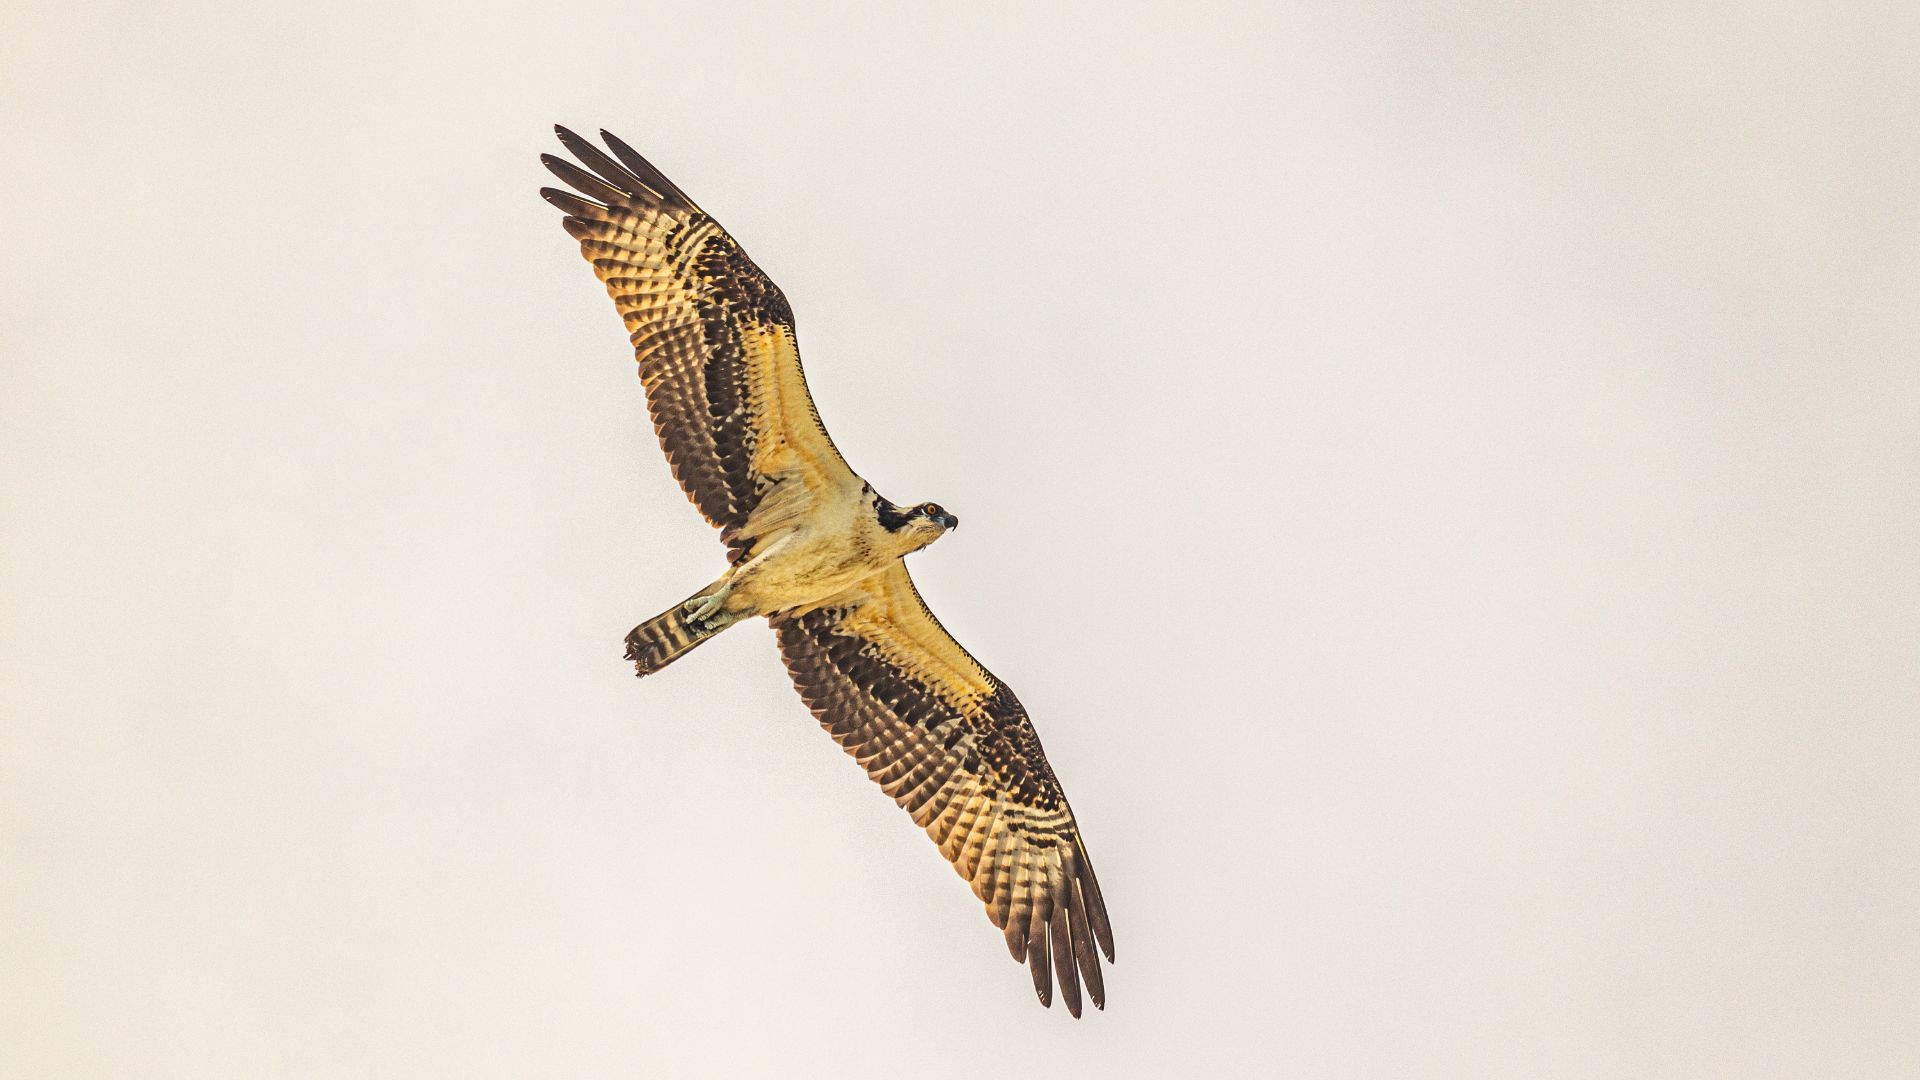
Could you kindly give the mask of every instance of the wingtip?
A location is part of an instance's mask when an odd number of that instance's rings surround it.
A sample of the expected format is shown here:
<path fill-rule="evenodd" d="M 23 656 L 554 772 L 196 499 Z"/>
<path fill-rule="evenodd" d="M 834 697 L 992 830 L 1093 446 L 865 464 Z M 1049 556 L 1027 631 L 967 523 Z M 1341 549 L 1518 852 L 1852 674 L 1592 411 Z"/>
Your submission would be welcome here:
<path fill-rule="evenodd" d="M 1027 940 L 1024 932 L 1014 924 L 1010 923 L 1004 932 L 1005 941 L 1012 959 L 1019 963 L 1025 963 L 1027 959 Z"/>
<path fill-rule="evenodd" d="M 585 222 L 603 220 L 608 210 L 607 206 L 555 188 L 543 187 L 538 191 L 542 198 L 557 208 Z"/>
<path fill-rule="evenodd" d="M 1045 1007 L 1051 1008 L 1053 998 L 1052 967 L 1046 952 L 1044 930 L 1038 943 L 1030 941 L 1027 950 L 1027 958 L 1033 985 L 1041 1003 Z"/>

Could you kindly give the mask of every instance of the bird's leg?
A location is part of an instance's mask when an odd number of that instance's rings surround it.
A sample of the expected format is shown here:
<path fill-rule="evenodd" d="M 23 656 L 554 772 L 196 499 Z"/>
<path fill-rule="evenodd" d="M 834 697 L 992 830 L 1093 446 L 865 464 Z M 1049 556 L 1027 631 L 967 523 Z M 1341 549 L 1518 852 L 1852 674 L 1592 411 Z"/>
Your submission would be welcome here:
<path fill-rule="evenodd" d="M 732 591 L 732 575 L 728 575 L 727 579 L 717 588 L 710 592 L 690 599 L 682 605 L 682 613 L 690 624 L 703 624 L 719 613 Z"/>

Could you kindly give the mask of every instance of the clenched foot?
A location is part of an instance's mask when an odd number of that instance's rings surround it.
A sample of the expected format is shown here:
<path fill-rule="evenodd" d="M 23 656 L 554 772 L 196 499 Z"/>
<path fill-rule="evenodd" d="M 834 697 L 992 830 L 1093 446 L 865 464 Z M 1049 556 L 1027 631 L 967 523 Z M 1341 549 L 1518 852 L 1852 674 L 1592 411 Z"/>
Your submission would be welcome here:
<path fill-rule="evenodd" d="M 682 613 L 690 624 L 704 624 L 720 612 L 728 593 L 724 589 L 708 596 L 691 599 L 682 605 Z"/>

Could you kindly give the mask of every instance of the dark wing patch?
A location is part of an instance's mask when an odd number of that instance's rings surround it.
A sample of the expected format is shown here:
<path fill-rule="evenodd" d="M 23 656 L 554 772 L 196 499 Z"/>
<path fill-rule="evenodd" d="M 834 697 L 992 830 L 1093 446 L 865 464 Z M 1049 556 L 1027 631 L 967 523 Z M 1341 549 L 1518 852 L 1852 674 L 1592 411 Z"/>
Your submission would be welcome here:
<path fill-rule="evenodd" d="M 816 466 L 846 468 L 818 425 L 809 400 L 798 414 L 812 420 L 812 431 L 791 431 L 791 410 L 781 410 L 781 389 L 757 395 L 754 388 L 777 383 L 804 397 L 790 306 L 781 292 L 722 228 L 630 147 L 603 132 L 613 157 L 563 127 L 556 129 L 562 142 L 582 164 L 543 154 L 545 167 L 579 194 L 544 187 L 540 194 L 568 215 L 562 220 L 621 311 L 636 352 L 652 418 L 676 478 L 706 518 L 722 529 L 730 545 L 765 491 L 781 478 L 764 469 L 767 442 L 796 443 Z"/>
<path fill-rule="evenodd" d="M 1028 962 L 1040 1002 L 1050 1004 L 1055 979 L 1072 1015 L 1079 1016 L 1082 980 L 1095 1007 L 1104 1007 L 1103 981 L 1094 942 L 1112 962 L 1112 937 L 1099 887 L 1072 813 L 1026 713 L 1014 694 L 960 648 L 925 608 L 903 566 L 898 565 L 807 611 L 772 616 L 783 657 L 803 698 L 828 732 L 929 835 L 980 899 L 1015 959 Z"/>

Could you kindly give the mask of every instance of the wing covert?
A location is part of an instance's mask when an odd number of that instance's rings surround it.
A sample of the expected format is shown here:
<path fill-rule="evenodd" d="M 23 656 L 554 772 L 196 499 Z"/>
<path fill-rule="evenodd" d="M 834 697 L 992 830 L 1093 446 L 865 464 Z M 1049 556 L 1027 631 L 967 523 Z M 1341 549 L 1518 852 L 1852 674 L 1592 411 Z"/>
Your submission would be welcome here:
<path fill-rule="evenodd" d="M 927 833 L 980 899 L 1015 959 L 1028 962 L 1041 1003 L 1049 1004 L 1055 979 L 1072 1015 L 1079 1016 L 1082 979 L 1095 1006 L 1104 1007 L 1103 982 L 1095 942 L 1111 963 L 1112 937 L 1099 887 L 1072 813 L 1024 709 L 1012 692 L 961 648 L 925 607 L 903 565 L 898 564 L 811 608 L 772 616 L 784 660 L 800 694 L 828 732 Z"/>

